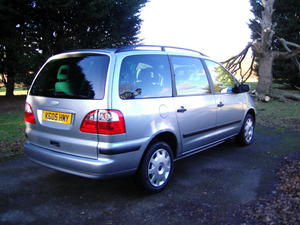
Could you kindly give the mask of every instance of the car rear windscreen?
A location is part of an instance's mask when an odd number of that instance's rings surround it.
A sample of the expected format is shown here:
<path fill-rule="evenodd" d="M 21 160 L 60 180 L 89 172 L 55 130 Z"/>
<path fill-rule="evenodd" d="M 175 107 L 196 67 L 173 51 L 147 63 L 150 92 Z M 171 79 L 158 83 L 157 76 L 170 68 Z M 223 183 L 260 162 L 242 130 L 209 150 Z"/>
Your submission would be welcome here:
<path fill-rule="evenodd" d="M 53 59 L 46 64 L 40 72 L 34 82 L 30 91 L 30 95 L 47 97 L 81 99 L 103 99 L 109 61 L 109 57 L 105 55 L 101 55 L 81 54 L 82 55 L 71 56 L 64 58 Z"/>

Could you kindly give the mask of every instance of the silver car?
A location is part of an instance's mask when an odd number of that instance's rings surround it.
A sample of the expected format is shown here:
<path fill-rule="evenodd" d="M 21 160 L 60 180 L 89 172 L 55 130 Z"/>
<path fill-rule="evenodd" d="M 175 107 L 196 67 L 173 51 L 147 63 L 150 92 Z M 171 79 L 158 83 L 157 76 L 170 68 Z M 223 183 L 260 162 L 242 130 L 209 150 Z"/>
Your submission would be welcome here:
<path fill-rule="evenodd" d="M 71 51 L 53 56 L 46 62 L 36 76 L 31 87 L 25 103 L 26 138 L 24 149 L 31 160 L 46 167 L 89 178 L 103 178 L 126 174 L 136 174 L 145 189 L 151 192 L 161 191 L 167 185 L 172 173 L 175 161 L 221 143 L 229 138 L 236 137 L 241 144 L 248 145 L 253 141 L 255 118 L 255 109 L 253 101 L 248 94 L 249 86 L 238 82 L 224 67 L 201 53 L 192 50 L 172 47 L 135 45 L 117 49 L 81 50 Z"/>

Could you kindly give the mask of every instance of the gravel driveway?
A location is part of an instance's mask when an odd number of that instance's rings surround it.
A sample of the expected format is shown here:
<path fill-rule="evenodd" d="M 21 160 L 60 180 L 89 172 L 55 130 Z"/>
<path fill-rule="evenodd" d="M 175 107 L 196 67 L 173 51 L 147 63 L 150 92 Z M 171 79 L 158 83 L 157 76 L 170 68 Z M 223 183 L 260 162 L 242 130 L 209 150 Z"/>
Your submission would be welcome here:
<path fill-rule="evenodd" d="M 130 225 L 137 224 L 194 224 L 244 224 L 244 219 L 241 212 L 244 206 L 261 197 L 270 194 L 276 181 L 275 171 L 283 157 L 299 151 L 300 143 L 300 132 L 289 132 L 260 127 L 256 128 L 255 142 L 250 146 L 241 148 L 233 142 L 228 142 L 183 160 L 176 162 L 174 176 L 166 190 L 158 194 L 148 195 L 142 192 L 135 184 L 133 177 L 125 177 L 109 180 L 91 180 L 50 170 L 32 163 L 26 158 L 21 158 L 0 164 L 0 224 L 119 224 L 126 224 Z"/>

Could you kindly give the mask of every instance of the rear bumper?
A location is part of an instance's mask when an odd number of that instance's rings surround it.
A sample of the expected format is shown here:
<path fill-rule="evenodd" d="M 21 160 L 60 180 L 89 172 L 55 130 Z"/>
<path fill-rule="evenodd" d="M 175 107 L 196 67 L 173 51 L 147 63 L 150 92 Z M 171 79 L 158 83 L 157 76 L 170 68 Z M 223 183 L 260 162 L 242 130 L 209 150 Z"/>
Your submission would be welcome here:
<path fill-rule="evenodd" d="M 81 157 L 54 151 L 41 147 L 34 145 L 27 141 L 24 144 L 24 149 L 29 158 L 33 161 L 39 164 L 53 169 L 72 174 L 85 177 L 92 178 L 104 178 L 126 174 L 134 173 L 136 170 L 141 157 L 140 151 L 136 151 L 120 154 L 110 156 L 108 155 L 100 155 L 97 159 L 93 159 Z"/>

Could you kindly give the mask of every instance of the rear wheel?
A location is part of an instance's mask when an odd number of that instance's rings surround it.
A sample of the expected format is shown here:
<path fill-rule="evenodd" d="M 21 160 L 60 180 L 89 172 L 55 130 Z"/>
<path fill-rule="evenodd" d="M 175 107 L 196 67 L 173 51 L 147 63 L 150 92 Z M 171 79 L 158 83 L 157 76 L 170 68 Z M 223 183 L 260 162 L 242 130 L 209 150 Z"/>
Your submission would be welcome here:
<path fill-rule="evenodd" d="M 253 140 L 254 134 L 254 128 L 255 124 L 253 116 L 251 114 L 247 114 L 244 120 L 243 125 L 239 134 L 237 137 L 239 143 L 245 146 L 251 144 Z"/>
<path fill-rule="evenodd" d="M 163 190 L 168 183 L 172 173 L 173 169 L 173 158 L 172 151 L 170 147 L 167 143 L 163 142 L 156 142 L 150 146 L 142 161 L 140 166 L 138 175 L 141 182 L 146 191 L 153 193 L 159 192 Z"/>

